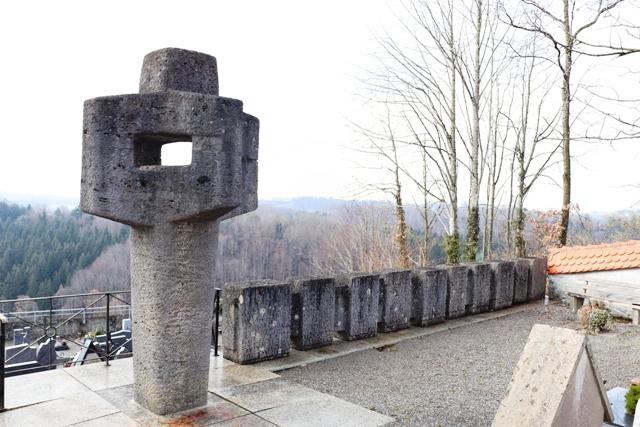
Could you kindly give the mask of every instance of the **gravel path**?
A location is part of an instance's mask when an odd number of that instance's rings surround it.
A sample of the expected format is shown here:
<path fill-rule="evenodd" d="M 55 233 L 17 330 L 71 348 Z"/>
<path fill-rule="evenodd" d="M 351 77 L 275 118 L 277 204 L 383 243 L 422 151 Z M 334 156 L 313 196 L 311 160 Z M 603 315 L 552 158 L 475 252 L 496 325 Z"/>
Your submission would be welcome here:
<path fill-rule="evenodd" d="M 382 351 L 368 350 L 278 373 L 286 379 L 393 417 L 396 421 L 392 426 L 489 426 L 502 399 L 533 324 L 539 323 L 576 329 L 579 325 L 576 316 L 567 308 L 558 304 L 539 308 L 402 342 Z M 640 374 L 640 328 L 627 324 L 617 323 L 612 330 L 590 338 L 600 372 L 608 390 L 617 386 L 628 388 L 629 380 Z"/>

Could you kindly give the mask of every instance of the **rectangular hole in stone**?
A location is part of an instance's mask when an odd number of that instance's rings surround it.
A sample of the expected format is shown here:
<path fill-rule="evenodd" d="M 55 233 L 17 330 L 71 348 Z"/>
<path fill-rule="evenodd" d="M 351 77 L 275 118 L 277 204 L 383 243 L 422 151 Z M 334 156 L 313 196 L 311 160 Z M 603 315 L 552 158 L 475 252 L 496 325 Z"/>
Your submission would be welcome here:
<path fill-rule="evenodd" d="M 190 135 L 163 134 L 149 134 L 145 135 L 135 135 L 134 140 L 134 162 L 136 167 L 153 166 L 165 166 L 190 165 L 192 160 L 191 152 L 192 150 L 192 139 Z M 172 148 L 169 149 L 169 153 L 165 154 L 164 145 L 175 145 L 180 148 L 176 151 L 184 152 L 176 155 L 171 154 Z"/>
<path fill-rule="evenodd" d="M 192 142 L 181 141 L 162 145 L 161 150 L 161 166 L 180 166 L 191 165 L 192 161 Z"/>

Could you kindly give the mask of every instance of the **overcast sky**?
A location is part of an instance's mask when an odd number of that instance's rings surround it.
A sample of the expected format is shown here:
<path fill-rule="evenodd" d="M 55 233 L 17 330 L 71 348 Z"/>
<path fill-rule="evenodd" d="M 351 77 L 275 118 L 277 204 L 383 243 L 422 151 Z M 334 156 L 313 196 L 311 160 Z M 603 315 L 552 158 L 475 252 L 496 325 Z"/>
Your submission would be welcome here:
<path fill-rule="evenodd" d="M 137 92 L 142 59 L 147 52 L 166 47 L 177 47 L 204 52 L 217 57 L 221 95 L 244 101 L 244 111 L 260 118 L 259 198 L 310 196 L 347 198 L 354 173 L 353 154 L 340 146 L 352 138 L 346 119 L 360 107 L 351 94 L 355 89 L 354 73 L 367 62 L 367 50 L 372 47 L 371 32 L 392 18 L 383 0 L 319 1 L 185 1 L 157 1 L 4 1 L 0 6 L 0 37 L 2 49 L 0 124 L 2 128 L 0 147 L 0 192 L 78 196 L 80 191 L 82 109 L 84 100 L 95 97 Z M 608 211 L 627 208 L 640 197 L 640 191 L 627 185 L 638 182 L 639 145 L 634 142 L 612 149 L 607 146 L 583 150 L 574 169 L 573 198 L 584 210 Z M 551 184 L 539 186 L 528 199 L 527 206 L 545 209 L 560 206 L 560 190 Z M 628 89 L 638 93 L 638 85 Z"/>

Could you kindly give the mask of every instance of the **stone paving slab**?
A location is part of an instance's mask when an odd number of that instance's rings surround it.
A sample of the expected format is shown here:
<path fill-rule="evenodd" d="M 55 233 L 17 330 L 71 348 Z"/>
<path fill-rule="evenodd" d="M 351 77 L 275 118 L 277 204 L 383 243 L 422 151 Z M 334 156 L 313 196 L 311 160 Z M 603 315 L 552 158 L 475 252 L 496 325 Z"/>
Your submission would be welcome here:
<path fill-rule="evenodd" d="M 90 419 L 92 420 L 84 421 L 79 423 L 71 424 L 72 427 L 140 427 L 140 424 L 130 418 L 122 412 L 117 413 L 98 418 Z"/>
<path fill-rule="evenodd" d="M 249 365 L 234 365 L 221 368 L 215 368 L 210 370 L 209 387 L 210 392 L 216 393 L 220 390 L 236 386 L 249 384 L 279 378 L 279 376 L 265 369 Z"/>
<path fill-rule="evenodd" d="M 112 365 L 107 367 L 105 363 L 93 363 L 82 365 L 82 369 L 71 368 L 63 370 L 68 374 L 90 389 L 94 391 L 118 387 L 130 384 L 133 384 L 133 358 L 126 358 L 128 359 L 115 360 L 108 362 Z"/>
<path fill-rule="evenodd" d="M 384 426 L 394 421 L 392 418 L 380 414 L 326 394 L 314 398 L 301 400 L 256 413 L 261 417 L 281 427 L 369 427 Z"/>
<path fill-rule="evenodd" d="M 9 409 L 48 401 L 63 398 L 90 390 L 63 370 L 57 370 L 35 373 L 11 377 L 5 379 L 5 407 Z"/>
<path fill-rule="evenodd" d="M 5 427 L 36 426 L 63 427 L 100 418 L 107 415 L 118 413 L 120 410 L 90 390 L 80 393 L 34 405 L 26 406 L 0 414 L 0 426 Z M 23 382 L 26 377 L 22 376 Z"/>
<path fill-rule="evenodd" d="M 323 394 L 314 390 L 285 380 L 280 378 L 221 390 L 217 393 L 222 397 L 252 412 L 256 412 L 277 407 L 282 406 L 306 399 L 317 398 Z"/>

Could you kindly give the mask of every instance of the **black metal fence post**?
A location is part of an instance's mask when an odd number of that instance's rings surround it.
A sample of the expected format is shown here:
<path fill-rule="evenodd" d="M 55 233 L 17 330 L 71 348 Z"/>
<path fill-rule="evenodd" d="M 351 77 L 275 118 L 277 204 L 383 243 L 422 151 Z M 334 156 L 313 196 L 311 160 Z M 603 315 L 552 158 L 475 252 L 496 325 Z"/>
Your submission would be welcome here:
<path fill-rule="evenodd" d="M 218 356 L 218 342 L 219 337 L 218 333 L 219 329 L 219 321 L 220 303 L 220 299 L 221 289 L 215 288 L 214 306 L 215 316 L 215 321 L 213 326 L 212 337 L 214 344 L 214 356 Z"/>
<path fill-rule="evenodd" d="M 110 356 L 110 344 L 111 340 L 110 327 L 110 293 L 106 293 L 106 297 L 107 301 L 106 306 L 106 347 L 105 351 L 106 355 L 106 366 L 109 366 Z"/>
<path fill-rule="evenodd" d="M 5 411 L 5 398 L 4 400 L 5 392 L 5 355 L 6 333 L 6 327 L 7 319 L 4 315 L 0 314 L 0 412 Z"/>

